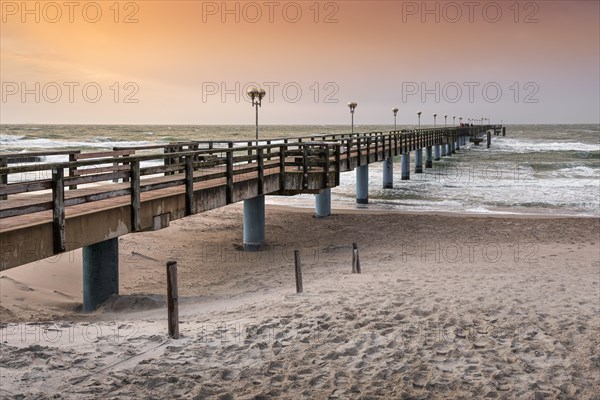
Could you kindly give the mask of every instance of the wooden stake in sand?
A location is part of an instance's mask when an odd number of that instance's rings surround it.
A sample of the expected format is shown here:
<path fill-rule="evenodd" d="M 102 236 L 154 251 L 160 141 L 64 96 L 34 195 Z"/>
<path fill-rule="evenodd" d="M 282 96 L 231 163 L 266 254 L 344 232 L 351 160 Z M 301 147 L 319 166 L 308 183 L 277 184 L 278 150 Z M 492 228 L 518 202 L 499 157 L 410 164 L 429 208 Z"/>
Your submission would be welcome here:
<path fill-rule="evenodd" d="M 178 302 L 177 270 L 177 262 L 173 261 L 169 261 L 166 265 L 167 271 L 167 294 L 168 316 L 168 332 L 169 336 L 175 339 L 179 339 Z"/>
<path fill-rule="evenodd" d="M 353 243 L 353 248 L 352 269 L 352 273 L 356 273 L 360 275 L 361 271 L 358 248 L 357 243 Z"/>
<path fill-rule="evenodd" d="M 301 259 L 299 250 L 294 250 L 295 266 L 296 291 L 298 293 L 302 293 L 303 291 L 302 277 L 301 264 Z"/>

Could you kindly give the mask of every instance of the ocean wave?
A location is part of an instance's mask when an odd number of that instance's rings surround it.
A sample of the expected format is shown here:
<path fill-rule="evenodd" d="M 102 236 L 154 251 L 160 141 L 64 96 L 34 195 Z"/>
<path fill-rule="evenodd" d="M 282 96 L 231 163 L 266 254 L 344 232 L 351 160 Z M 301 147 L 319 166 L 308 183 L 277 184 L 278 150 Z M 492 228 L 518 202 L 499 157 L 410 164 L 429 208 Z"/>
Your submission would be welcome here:
<path fill-rule="evenodd" d="M 11 135 L 2 135 L 0 142 L 0 146 L 3 151 L 29 151 L 58 149 L 73 148 L 104 149 L 111 149 L 114 147 L 121 147 L 140 146 L 156 144 L 161 144 L 157 141 L 120 141 L 109 138 L 101 137 L 95 138 L 90 141 L 62 140 L 56 140 L 41 138 L 35 138 L 27 139 L 23 136 Z"/>
<path fill-rule="evenodd" d="M 499 150 L 519 153 L 548 151 L 571 151 L 592 152 L 596 152 L 600 151 L 600 144 L 594 144 L 578 142 L 550 142 L 538 141 L 534 142 L 515 139 L 505 139 L 494 142 L 493 146 L 495 150 Z"/>

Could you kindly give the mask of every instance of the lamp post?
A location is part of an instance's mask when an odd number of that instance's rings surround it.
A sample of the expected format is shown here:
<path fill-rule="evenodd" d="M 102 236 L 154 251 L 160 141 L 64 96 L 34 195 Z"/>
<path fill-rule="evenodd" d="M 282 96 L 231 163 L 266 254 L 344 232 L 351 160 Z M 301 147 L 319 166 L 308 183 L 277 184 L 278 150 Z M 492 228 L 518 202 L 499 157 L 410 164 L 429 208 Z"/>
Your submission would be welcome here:
<path fill-rule="evenodd" d="M 349 102 L 348 105 L 349 109 L 350 107 L 351 119 L 351 129 L 352 135 L 354 132 L 353 116 L 354 114 L 355 108 L 357 107 L 357 103 L 355 102 Z"/>
<path fill-rule="evenodd" d="M 453 126 L 457 125 L 455 123 L 456 116 L 453 116 Z"/>
<path fill-rule="evenodd" d="M 394 119 L 394 130 L 397 130 L 396 120 L 397 114 L 399 110 L 398 108 L 393 108 L 392 111 L 393 111 Z"/>
<path fill-rule="evenodd" d="M 254 86 L 247 89 L 247 95 L 251 98 L 252 106 L 256 108 L 256 141 L 258 142 L 259 133 L 258 122 L 258 117 L 259 113 L 258 110 L 262 103 L 262 98 L 265 96 L 266 92 L 263 88 L 260 89 Z"/>
<path fill-rule="evenodd" d="M 436 126 L 436 122 L 437 114 L 435 114 L 433 115 L 434 119 L 434 129 Z"/>
<path fill-rule="evenodd" d="M 448 115 L 445 115 L 444 118 L 445 123 L 445 127 L 447 127 L 447 119 Z"/>
<path fill-rule="evenodd" d="M 459 124 L 462 124 L 463 118 L 461 117 L 459 117 Z"/>
<path fill-rule="evenodd" d="M 421 123 L 420 125 L 421 116 L 422 112 L 420 111 L 417 113 L 418 117 L 418 125 L 420 129 Z"/>

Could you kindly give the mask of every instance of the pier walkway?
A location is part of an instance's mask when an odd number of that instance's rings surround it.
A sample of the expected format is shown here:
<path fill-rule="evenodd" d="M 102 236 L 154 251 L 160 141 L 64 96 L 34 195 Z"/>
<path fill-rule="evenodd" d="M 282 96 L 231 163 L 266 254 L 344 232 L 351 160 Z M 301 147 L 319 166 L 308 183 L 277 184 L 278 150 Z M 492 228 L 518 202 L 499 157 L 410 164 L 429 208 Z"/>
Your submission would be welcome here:
<path fill-rule="evenodd" d="M 494 125 L 457 127 L 331 135 L 251 141 L 199 141 L 124 148 L 115 148 L 111 151 L 88 153 L 77 151 L 17 154 L 0 154 L 0 271 L 83 247 L 84 267 L 84 310 L 92 310 L 118 290 L 118 237 L 130 233 L 167 228 L 170 221 L 242 201 L 244 205 L 243 249 L 258 250 L 264 239 L 264 195 L 316 194 L 316 216 L 325 217 L 331 213 L 330 188 L 340 185 L 340 173 L 356 170 L 357 179 L 356 190 L 358 203 L 368 203 L 368 165 L 384 161 L 383 188 L 392 188 L 394 157 L 401 156 L 402 179 L 410 179 L 410 154 L 414 153 L 415 173 L 419 173 L 444 156 L 450 156 L 470 141 L 476 144 L 487 139 L 488 148 L 493 134 L 504 132 L 502 127 Z M 48 155 L 64 155 L 69 161 L 55 163 L 40 162 Z M 15 162 L 28 162 L 15 166 Z"/>

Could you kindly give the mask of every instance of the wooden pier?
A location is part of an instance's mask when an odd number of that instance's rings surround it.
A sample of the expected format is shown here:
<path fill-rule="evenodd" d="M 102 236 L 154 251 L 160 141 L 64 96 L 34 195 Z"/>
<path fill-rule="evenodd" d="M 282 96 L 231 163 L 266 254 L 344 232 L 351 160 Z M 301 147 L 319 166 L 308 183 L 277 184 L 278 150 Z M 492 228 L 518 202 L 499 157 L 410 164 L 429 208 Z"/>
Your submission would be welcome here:
<path fill-rule="evenodd" d="M 62 152 L 70 160 L 59 163 L 40 163 L 21 165 L 11 165 L 12 154 L 0 154 L 0 209 L 1 257 L 0 270 L 4 270 L 79 248 L 107 241 L 129 233 L 167 228 L 170 221 L 264 195 L 293 195 L 301 193 L 318 193 L 339 185 L 341 173 L 416 152 L 427 149 L 429 167 L 431 149 L 439 145 L 451 152 L 462 143 L 481 137 L 488 131 L 498 132 L 502 127 L 490 126 L 457 127 L 288 138 L 238 142 L 232 141 L 201 141 L 123 148 L 98 153 Z M 18 154 L 22 157 L 43 157 L 57 152 Z"/>

